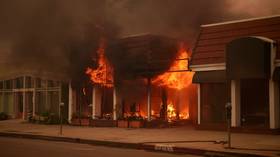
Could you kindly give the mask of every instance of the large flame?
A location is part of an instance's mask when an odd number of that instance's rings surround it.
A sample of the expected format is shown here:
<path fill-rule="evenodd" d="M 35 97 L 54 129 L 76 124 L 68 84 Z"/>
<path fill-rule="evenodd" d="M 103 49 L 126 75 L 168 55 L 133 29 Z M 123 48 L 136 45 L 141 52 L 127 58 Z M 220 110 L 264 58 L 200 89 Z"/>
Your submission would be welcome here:
<path fill-rule="evenodd" d="M 189 111 L 185 111 L 180 113 L 177 112 L 173 104 L 174 103 L 169 103 L 167 106 L 167 118 L 168 122 L 171 122 L 172 120 L 176 120 L 177 118 L 182 119 L 189 119 Z"/>
<path fill-rule="evenodd" d="M 110 65 L 106 57 L 105 56 L 105 42 L 103 41 L 101 41 L 97 52 L 98 56 L 98 65 L 97 69 L 93 69 L 89 67 L 86 70 L 86 74 L 88 74 L 89 75 L 92 82 L 98 84 L 103 85 L 101 86 L 112 87 L 113 85 L 113 70 Z"/>
<path fill-rule="evenodd" d="M 175 119 L 177 118 L 177 113 L 176 115 L 175 109 L 172 103 L 169 103 L 167 106 L 167 118 L 169 122 L 170 122 Z"/>
<path fill-rule="evenodd" d="M 187 71 L 181 72 L 170 72 L 171 71 L 177 71 L 186 70 L 188 66 L 188 63 L 186 59 L 189 58 L 188 52 L 183 44 L 180 44 L 180 46 L 177 58 L 178 58 L 172 65 L 169 70 L 169 72 L 167 72 L 166 72 L 152 80 L 152 83 L 157 85 L 180 90 L 189 86 L 190 85 L 191 85 L 192 78 L 194 74 L 195 73 Z"/>

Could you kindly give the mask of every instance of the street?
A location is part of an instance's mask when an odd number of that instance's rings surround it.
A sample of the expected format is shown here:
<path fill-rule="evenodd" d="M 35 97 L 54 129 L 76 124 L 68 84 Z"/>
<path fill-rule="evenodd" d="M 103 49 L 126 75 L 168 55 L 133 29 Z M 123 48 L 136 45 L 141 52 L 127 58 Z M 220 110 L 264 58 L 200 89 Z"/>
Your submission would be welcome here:
<path fill-rule="evenodd" d="M 20 156 L 37 157 L 77 157 L 81 156 L 86 157 L 123 157 L 127 156 L 140 157 L 174 157 L 178 156 L 191 157 L 196 157 L 192 155 L 180 155 L 164 153 L 153 152 L 143 151 L 145 150 L 124 149 L 108 147 L 96 146 L 84 144 L 69 143 L 63 142 L 56 142 L 40 140 L 22 139 L 16 138 L 12 138 L 0 137 L 0 156 L 7 157 L 16 157 Z"/>

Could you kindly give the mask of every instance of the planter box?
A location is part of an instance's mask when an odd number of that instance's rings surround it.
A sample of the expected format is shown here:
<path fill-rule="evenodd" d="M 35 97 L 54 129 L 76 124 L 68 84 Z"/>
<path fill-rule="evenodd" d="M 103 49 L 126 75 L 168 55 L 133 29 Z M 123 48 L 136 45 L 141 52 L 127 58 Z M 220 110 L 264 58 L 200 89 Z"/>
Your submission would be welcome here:
<path fill-rule="evenodd" d="M 115 120 L 91 120 L 91 124 L 90 125 L 94 127 L 117 127 L 117 121 Z"/>
<path fill-rule="evenodd" d="M 142 128 L 144 125 L 143 121 L 129 121 L 129 128 Z"/>
<path fill-rule="evenodd" d="M 81 121 L 81 126 L 89 126 L 90 124 L 90 120 L 87 118 L 82 118 Z M 79 126 L 80 124 L 80 120 L 77 118 L 73 119 L 72 118 L 71 123 L 72 125 L 76 125 Z"/>
<path fill-rule="evenodd" d="M 117 126 L 121 128 L 128 128 L 129 124 L 130 123 L 126 120 L 119 120 L 117 121 L 118 125 Z"/>

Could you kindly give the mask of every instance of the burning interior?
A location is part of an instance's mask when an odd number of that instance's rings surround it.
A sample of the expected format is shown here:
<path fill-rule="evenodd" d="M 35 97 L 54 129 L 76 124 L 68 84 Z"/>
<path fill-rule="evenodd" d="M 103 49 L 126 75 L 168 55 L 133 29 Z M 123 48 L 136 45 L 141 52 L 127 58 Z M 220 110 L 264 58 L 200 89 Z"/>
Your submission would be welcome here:
<path fill-rule="evenodd" d="M 171 122 L 186 119 L 196 120 L 196 87 L 192 83 L 193 72 L 188 71 L 188 61 L 190 54 L 185 45 L 174 40 L 165 37 L 150 35 L 137 36 L 121 39 L 116 42 L 109 45 L 105 40 L 101 40 L 99 46 L 96 59 L 91 60 L 98 63 L 96 67 L 88 67 L 85 71 L 85 73 L 91 80 L 84 84 L 86 85 L 78 90 L 73 90 L 74 95 L 72 115 L 72 119 L 81 119 L 85 118 L 113 120 L 123 119 L 154 120 L 159 120 Z"/>

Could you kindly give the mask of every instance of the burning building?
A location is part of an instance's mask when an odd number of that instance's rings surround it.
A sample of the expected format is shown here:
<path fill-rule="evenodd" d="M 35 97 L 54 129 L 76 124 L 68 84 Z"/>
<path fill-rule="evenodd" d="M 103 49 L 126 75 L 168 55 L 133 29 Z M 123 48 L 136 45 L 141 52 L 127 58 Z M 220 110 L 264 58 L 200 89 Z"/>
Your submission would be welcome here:
<path fill-rule="evenodd" d="M 217 126 L 224 126 L 226 123 L 226 111 L 225 106 L 228 101 L 232 106 L 231 116 L 232 114 L 231 126 L 235 128 L 258 128 L 258 130 L 279 129 L 280 125 L 279 114 L 279 62 L 280 16 L 274 16 L 236 21 L 232 21 L 221 23 L 202 25 L 200 34 L 195 45 L 190 67 L 195 73 L 192 81 L 198 85 L 198 126 L 202 128 L 217 128 Z"/>
<path fill-rule="evenodd" d="M 70 94 L 69 105 L 69 120 L 75 115 L 74 119 L 80 119 L 86 117 L 90 117 L 94 119 L 93 123 L 100 123 L 95 125 L 103 125 L 97 120 L 104 120 L 111 121 L 114 126 L 117 119 L 125 119 L 131 117 L 145 119 L 148 121 L 160 119 L 164 121 L 172 121 L 182 119 L 196 119 L 195 111 L 190 113 L 191 110 L 196 110 L 196 89 L 194 85 L 191 85 L 192 72 L 188 72 L 188 61 L 190 53 L 186 49 L 185 45 L 179 43 L 175 40 L 166 37 L 148 34 L 128 37 L 120 39 L 108 45 L 103 40 L 98 51 L 98 65 L 96 69 L 88 68 L 85 72 L 91 79 L 91 85 L 88 86 L 89 88 L 82 91 L 69 90 Z M 85 101 L 78 100 L 76 95 L 80 93 L 87 96 Z M 85 102 L 82 108 L 86 108 L 83 112 L 81 109 L 81 102 Z"/>

